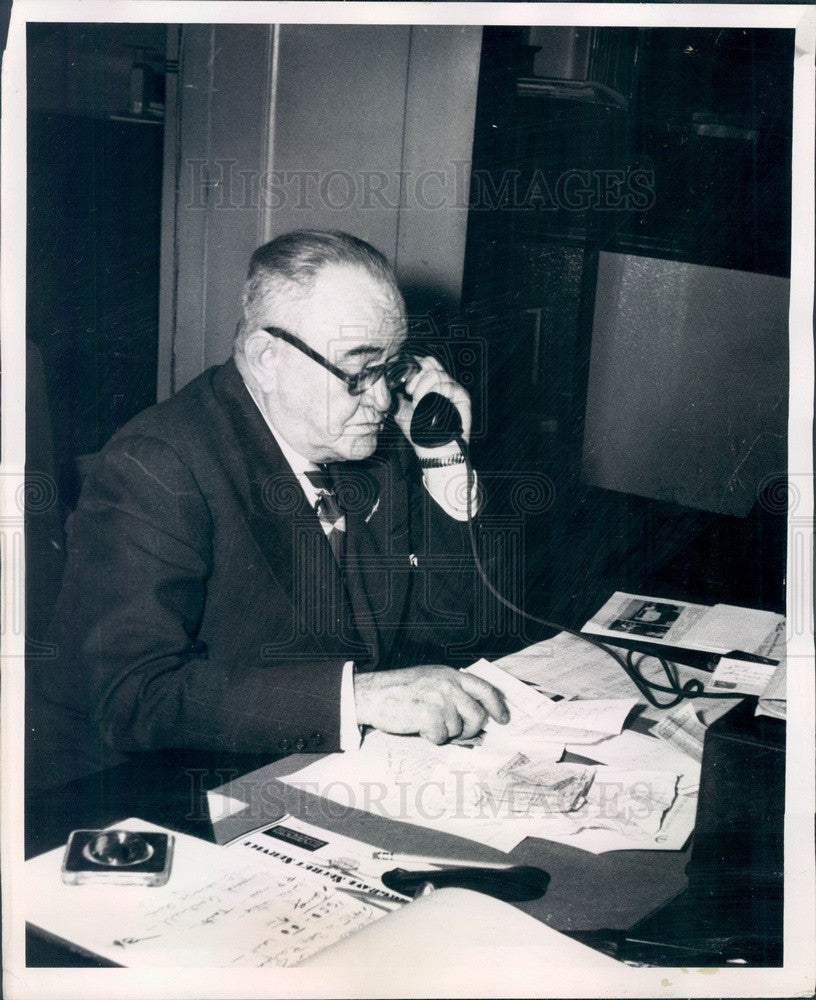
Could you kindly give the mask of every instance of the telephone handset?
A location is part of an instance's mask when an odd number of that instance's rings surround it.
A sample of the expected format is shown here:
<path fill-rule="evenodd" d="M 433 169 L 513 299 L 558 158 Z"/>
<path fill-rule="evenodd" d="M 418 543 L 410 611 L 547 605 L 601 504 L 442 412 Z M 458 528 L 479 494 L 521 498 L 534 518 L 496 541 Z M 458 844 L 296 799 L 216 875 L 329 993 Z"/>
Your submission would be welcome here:
<path fill-rule="evenodd" d="M 411 420 L 410 436 L 415 445 L 426 448 L 435 448 L 449 443 L 461 437 L 463 431 L 461 417 L 458 410 L 450 400 L 438 393 L 429 392 L 418 402 Z"/>

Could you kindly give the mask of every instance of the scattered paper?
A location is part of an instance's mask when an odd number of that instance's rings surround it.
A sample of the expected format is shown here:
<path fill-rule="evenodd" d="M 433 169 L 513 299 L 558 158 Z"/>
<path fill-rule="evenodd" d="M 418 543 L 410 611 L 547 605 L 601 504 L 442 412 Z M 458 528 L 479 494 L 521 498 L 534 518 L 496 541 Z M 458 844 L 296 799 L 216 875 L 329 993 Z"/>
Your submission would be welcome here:
<path fill-rule="evenodd" d="M 670 711 L 649 705 L 642 694 L 617 661 L 602 649 L 574 635 L 565 632 L 496 661 L 492 666 L 501 668 L 520 680 L 536 686 L 539 691 L 568 698 L 593 699 L 608 697 L 620 698 L 633 697 L 641 707 L 640 717 L 655 722 Z M 707 726 L 739 702 L 739 696 L 732 699 L 699 699 L 695 706 Z M 657 659 L 647 656 L 639 659 L 638 668 L 645 679 L 665 684 L 667 680 Z M 694 678 L 703 684 L 711 677 L 708 672 L 677 664 L 676 669 L 681 683 Z"/>
<path fill-rule="evenodd" d="M 479 798 L 479 781 L 497 770 L 506 759 L 479 748 L 468 749 L 452 745 L 437 747 L 418 737 L 395 736 L 375 731 L 366 736 L 362 750 L 325 756 L 295 773 L 281 778 L 285 783 L 351 808 L 359 809 L 387 818 L 449 833 L 507 852 L 528 836 L 531 821 L 513 815 L 497 816 L 485 809 Z"/>
<path fill-rule="evenodd" d="M 627 849 L 680 849 L 694 826 L 696 797 L 678 795 L 679 772 L 652 768 L 555 763 L 532 752 L 504 756 L 452 746 L 435 747 L 416 737 L 403 737 L 374 732 L 368 735 L 361 751 L 326 756 L 281 781 L 348 806 L 468 839 L 508 852 L 529 835 L 551 839 L 596 853 Z M 681 804 L 678 799 L 687 799 L 692 807 Z"/>
<path fill-rule="evenodd" d="M 655 725 L 651 731 L 654 735 L 666 741 L 696 761 L 702 762 L 703 750 L 706 728 L 697 717 L 692 705 L 687 701 L 681 703 Z"/>
<path fill-rule="evenodd" d="M 481 677 L 502 692 L 510 710 L 510 722 L 504 727 L 491 721 L 486 725 L 482 744 L 485 748 L 500 747 L 520 750 L 539 741 L 563 743 L 569 740 L 591 743 L 610 735 L 620 732 L 628 715 L 637 703 L 635 698 L 556 701 L 522 683 L 506 671 L 485 660 L 480 660 L 464 671 Z"/>
<path fill-rule="evenodd" d="M 596 762 L 621 768 L 658 770 L 674 773 L 679 776 L 678 789 L 679 794 L 689 794 L 698 791 L 701 767 L 699 762 L 664 740 L 629 730 L 606 739 L 590 748 L 579 745 L 567 745 L 567 750 Z"/>
<path fill-rule="evenodd" d="M 763 693 L 776 669 L 778 664 L 770 664 L 756 663 L 729 657 L 722 657 L 706 685 L 706 690 L 724 693 L 729 692 L 757 696 Z"/>

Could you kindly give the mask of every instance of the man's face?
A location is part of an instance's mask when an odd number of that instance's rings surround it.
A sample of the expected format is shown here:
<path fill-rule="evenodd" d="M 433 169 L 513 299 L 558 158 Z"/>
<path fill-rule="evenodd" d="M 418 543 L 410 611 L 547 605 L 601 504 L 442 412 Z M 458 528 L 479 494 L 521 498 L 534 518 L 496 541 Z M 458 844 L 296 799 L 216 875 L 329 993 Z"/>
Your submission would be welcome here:
<path fill-rule="evenodd" d="M 267 399 L 273 424 L 295 450 L 314 462 L 366 459 L 375 451 L 380 430 L 391 405 L 391 395 L 383 377 L 359 396 L 350 395 L 344 382 L 291 345 L 277 339 L 273 381 Z M 403 302 L 388 288 L 359 267 L 347 265 L 326 265 L 319 274 L 311 292 L 306 297 L 275 308 L 266 325 L 282 326 L 342 370 L 352 375 L 394 359 L 399 354 L 406 335 Z"/>

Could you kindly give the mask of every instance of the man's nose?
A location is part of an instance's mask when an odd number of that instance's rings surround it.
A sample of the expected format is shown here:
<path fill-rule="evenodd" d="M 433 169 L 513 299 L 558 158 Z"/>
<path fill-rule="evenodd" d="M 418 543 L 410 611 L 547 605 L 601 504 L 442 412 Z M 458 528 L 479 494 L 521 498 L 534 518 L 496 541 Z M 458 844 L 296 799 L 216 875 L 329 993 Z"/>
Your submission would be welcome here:
<path fill-rule="evenodd" d="M 384 372 L 381 377 L 369 387 L 366 394 L 371 402 L 379 411 L 384 412 L 390 407 L 391 401 L 391 391 L 389 387 Z"/>

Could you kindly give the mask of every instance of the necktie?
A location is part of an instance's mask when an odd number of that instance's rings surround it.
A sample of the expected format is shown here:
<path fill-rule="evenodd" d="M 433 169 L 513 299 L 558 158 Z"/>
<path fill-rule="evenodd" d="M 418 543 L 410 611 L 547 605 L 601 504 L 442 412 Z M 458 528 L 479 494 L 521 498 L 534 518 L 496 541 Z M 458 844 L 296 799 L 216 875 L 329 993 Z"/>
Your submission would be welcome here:
<path fill-rule="evenodd" d="M 379 637 L 370 591 L 379 581 L 376 571 L 371 579 L 365 565 L 375 551 L 368 525 L 358 509 L 361 505 L 367 508 L 373 494 L 373 484 L 364 488 L 358 463 L 333 463 L 305 473 L 318 492 L 315 509 L 342 572 L 344 582 L 350 598 L 355 628 L 368 650 L 368 657 L 355 657 L 355 666 L 368 669 L 376 665 L 379 659 Z"/>
<path fill-rule="evenodd" d="M 314 507 L 331 547 L 336 560 L 342 567 L 345 545 L 345 532 L 346 526 L 345 515 L 338 502 L 336 493 L 328 470 L 324 465 L 317 469 L 306 471 L 306 476 L 319 493 Z"/>

